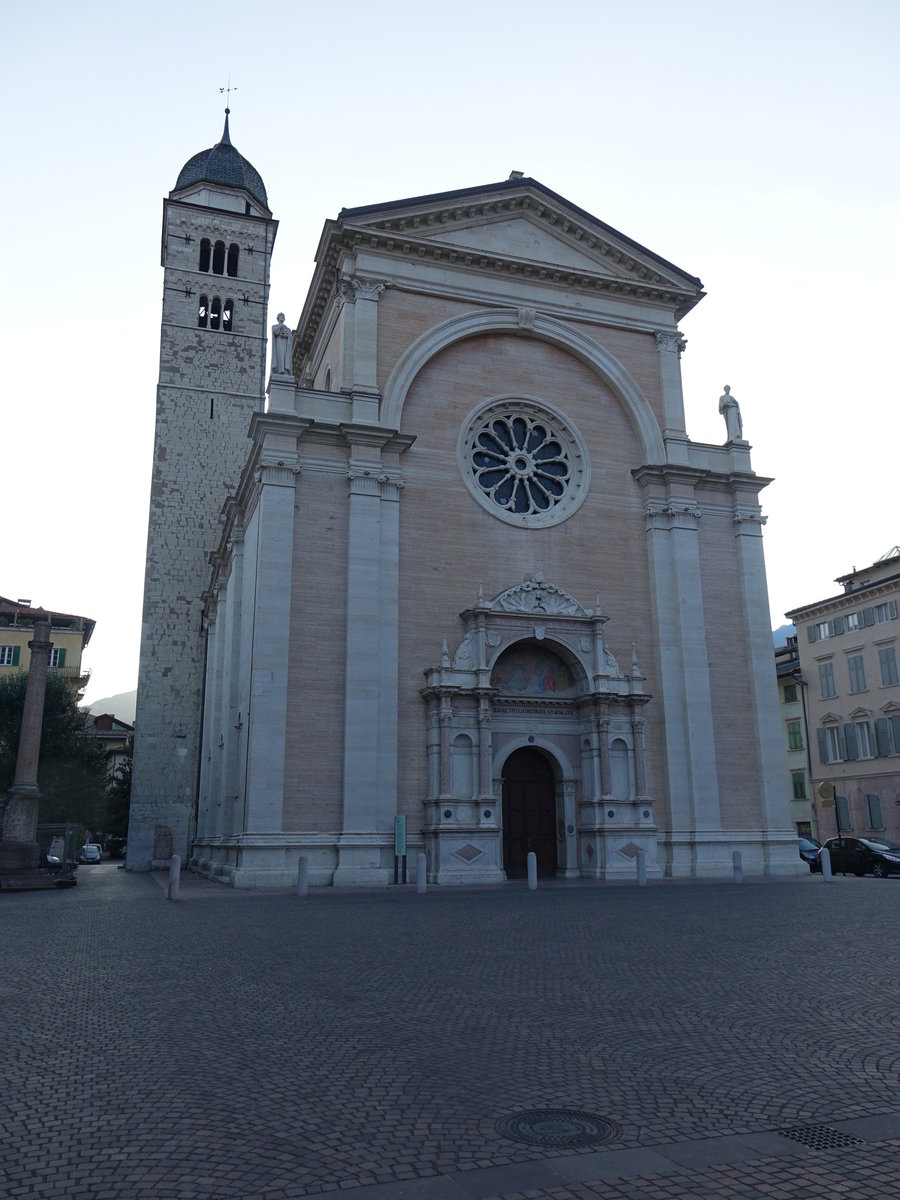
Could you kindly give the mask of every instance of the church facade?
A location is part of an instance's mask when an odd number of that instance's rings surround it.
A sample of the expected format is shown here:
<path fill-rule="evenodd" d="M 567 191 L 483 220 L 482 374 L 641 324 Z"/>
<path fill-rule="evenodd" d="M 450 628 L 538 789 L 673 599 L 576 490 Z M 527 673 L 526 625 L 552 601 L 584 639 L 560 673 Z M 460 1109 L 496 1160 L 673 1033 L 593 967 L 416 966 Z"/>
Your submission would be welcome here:
<path fill-rule="evenodd" d="M 736 849 L 750 873 L 794 873 L 799 862 L 782 786 L 783 757 L 768 612 L 759 493 L 768 481 L 753 472 L 736 401 L 724 394 L 725 444 L 694 444 L 685 429 L 679 324 L 703 295 L 700 281 L 530 178 L 515 174 L 501 183 L 343 211 L 322 230 L 313 280 L 296 326 L 274 325 L 267 405 L 236 407 L 229 459 L 216 467 L 220 511 L 197 532 L 210 554 L 190 603 L 193 689 L 178 718 L 186 733 L 182 792 L 165 797 L 165 734 L 152 751 L 160 793 L 134 808 L 128 866 L 150 865 L 170 841 L 202 871 L 241 886 L 294 883 L 304 855 L 312 884 L 382 884 L 393 879 L 396 817 L 405 818 L 408 854 L 424 851 L 432 883 L 498 882 L 522 873 L 531 850 L 545 876 L 631 879 L 641 850 L 650 876 L 726 875 Z M 192 363 L 206 355 L 201 395 L 219 394 L 211 341 L 234 353 L 244 314 L 235 305 L 231 331 L 197 327 L 196 298 L 188 298 Z M 148 555 L 148 577 L 165 581 L 168 558 L 161 548 Z M 204 207 L 203 194 L 175 190 L 167 205 Z M 206 223 L 231 219 L 212 189 Z M 155 479 L 166 482 L 169 459 L 157 453 Z M 265 362 L 265 342 L 254 329 L 252 349 Z M 147 656 L 148 678 L 160 677 L 160 659 Z M 254 219 L 275 238 L 268 208 Z M 183 287 L 208 298 L 199 275 Z M 244 178 L 234 194 L 251 208 Z M 227 478 L 242 454 L 240 478 Z M 197 770 L 193 795 L 183 780 Z"/>

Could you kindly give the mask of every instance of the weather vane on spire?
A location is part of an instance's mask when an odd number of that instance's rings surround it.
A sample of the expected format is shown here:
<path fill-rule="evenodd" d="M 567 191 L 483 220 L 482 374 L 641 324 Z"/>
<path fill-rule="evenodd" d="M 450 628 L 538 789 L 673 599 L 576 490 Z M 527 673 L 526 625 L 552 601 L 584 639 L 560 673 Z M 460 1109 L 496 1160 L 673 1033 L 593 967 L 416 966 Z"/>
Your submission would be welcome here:
<path fill-rule="evenodd" d="M 230 92 L 233 90 L 239 90 L 237 86 L 232 89 L 230 82 L 230 73 L 229 71 L 227 87 L 219 87 L 220 94 L 226 94 L 226 112 L 230 112 Z"/>

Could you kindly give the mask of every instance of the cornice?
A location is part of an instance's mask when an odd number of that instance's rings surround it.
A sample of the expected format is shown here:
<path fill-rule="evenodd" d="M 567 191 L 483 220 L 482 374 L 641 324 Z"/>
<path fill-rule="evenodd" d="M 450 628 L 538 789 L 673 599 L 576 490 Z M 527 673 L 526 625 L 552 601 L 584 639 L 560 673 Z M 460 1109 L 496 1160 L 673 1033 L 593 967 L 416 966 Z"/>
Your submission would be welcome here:
<path fill-rule="evenodd" d="M 581 294 L 610 295 L 634 302 L 656 303 L 673 309 L 677 322 L 704 296 L 702 282 L 543 188 L 535 193 L 532 180 L 523 189 L 506 194 L 484 194 L 462 203 L 451 194 L 442 205 L 439 197 L 424 197 L 418 209 L 415 204 L 374 206 L 368 209 L 344 210 L 337 221 L 326 221 L 317 251 L 317 269 L 294 337 L 293 368 L 297 376 L 316 339 L 324 313 L 334 297 L 334 283 L 342 255 L 363 248 L 398 259 L 418 259 L 440 268 L 549 283 Z M 598 257 L 597 270 L 538 263 L 500 252 L 484 252 L 434 240 L 434 231 L 477 222 L 484 223 L 523 214 L 553 230 L 554 235 L 575 248 Z M 602 275 L 601 264 L 605 259 L 613 267 L 630 272 L 628 277 Z"/>
<path fill-rule="evenodd" d="M 785 612 L 785 616 L 789 618 L 796 624 L 796 617 L 806 620 L 821 615 L 829 615 L 842 608 L 854 609 L 867 606 L 873 597 L 886 596 L 900 600 L 900 577 L 894 576 L 856 589 L 851 592 L 838 594 Z M 826 642 L 816 643 L 825 646 Z"/>
<path fill-rule="evenodd" d="M 751 490 L 758 493 L 772 482 L 772 478 L 744 472 L 718 472 L 708 468 L 693 467 L 683 464 L 646 464 L 631 470 L 632 476 L 639 485 L 646 486 L 656 483 L 672 483 L 687 484 L 699 489 L 727 488 L 731 492 L 742 490 Z"/>

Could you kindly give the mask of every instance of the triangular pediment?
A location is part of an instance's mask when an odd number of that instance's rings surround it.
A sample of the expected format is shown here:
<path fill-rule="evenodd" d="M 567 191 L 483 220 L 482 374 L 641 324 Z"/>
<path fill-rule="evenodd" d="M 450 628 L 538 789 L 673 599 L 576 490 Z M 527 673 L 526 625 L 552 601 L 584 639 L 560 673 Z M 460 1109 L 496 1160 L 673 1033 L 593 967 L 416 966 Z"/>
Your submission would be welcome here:
<path fill-rule="evenodd" d="M 558 235 L 553 230 L 526 216 L 460 223 L 456 228 L 428 229 L 421 235 L 431 242 L 483 255 L 508 257 L 535 266 L 558 267 L 589 273 L 599 273 L 610 278 L 625 279 L 631 277 L 632 271 L 618 255 L 604 257 L 599 250 L 589 252 L 574 241 Z"/>
<path fill-rule="evenodd" d="M 461 254 L 466 265 L 496 268 L 499 262 L 516 264 L 527 273 L 565 271 L 612 280 L 628 281 L 639 287 L 672 290 L 698 298 L 703 286 L 698 279 L 531 179 L 512 179 L 499 184 L 344 211 L 340 214 L 345 230 L 351 227 L 407 252 L 410 247 L 430 248 L 430 253 L 456 262 Z"/>
<path fill-rule="evenodd" d="M 704 296 L 700 280 L 531 178 L 512 178 L 499 183 L 355 208 L 342 209 L 336 220 L 325 223 L 316 256 L 316 272 L 295 334 L 293 350 L 295 372 L 299 375 L 334 299 L 335 277 L 345 271 L 347 261 L 364 262 L 360 275 L 446 295 L 458 286 L 469 298 L 478 297 L 492 304 L 516 297 L 517 307 L 594 309 L 601 313 L 613 307 L 620 317 L 634 311 L 645 328 L 649 317 L 658 329 L 680 320 Z"/>

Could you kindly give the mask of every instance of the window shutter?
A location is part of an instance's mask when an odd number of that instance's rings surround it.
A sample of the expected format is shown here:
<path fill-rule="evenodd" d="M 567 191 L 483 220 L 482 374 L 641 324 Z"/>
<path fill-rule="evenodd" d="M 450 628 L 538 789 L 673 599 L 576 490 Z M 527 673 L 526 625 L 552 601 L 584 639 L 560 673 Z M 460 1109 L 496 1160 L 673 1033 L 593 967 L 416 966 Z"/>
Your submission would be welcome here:
<path fill-rule="evenodd" d="M 19 665 L 20 655 L 20 647 L 17 645 L 13 647 L 12 658 L 12 665 L 15 666 Z"/>
<path fill-rule="evenodd" d="M 898 615 L 898 609 L 897 602 L 893 599 L 888 602 L 889 604 L 889 610 L 891 619 L 897 619 Z"/>
<path fill-rule="evenodd" d="M 868 627 L 874 625 L 875 623 L 874 609 L 871 607 L 867 607 L 862 610 L 863 624 Z"/>
<path fill-rule="evenodd" d="M 891 720 L 893 740 L 893 752 L 900 755 L 900 714 L 893 714 L 890 719 Z"/>
<path fill-rule="evenodd" d="M 837 726 L 840 759 L 844 761 L 847 757 L 846 742 L 844 731 L 841 726 Z"/>
<path fill-rule="evenodd" d="M 815 625 L 812 624 L 807 627 L 808 642 L 813 643 L 817 640 L 817 631 Z"/>
<path fill-rule="evenodd" d="M 872 829 L 879 829 L 883 828 L 883 823 L 881 803 L 880 797 L 876 794 L 866 794 L 865 800 L 868 825 Z"/>
<path fill-rule="evenodd" d="M 892 747 L 891 728 L 888 718 L 878 718 L 875 722 L 877 754 L 880 756 L 889 756 L 892 752 Z"/>
<path fill-rule="evenodd" d="M 65 647 L 58 650 L 57 666 L 61 668 L 65 665 L 66 651 Z"/>
<path fill-rule="evenodd" d="M 855 727 L 851 722 L 843 726 L 843 736 L 842 740 L 846 749 L 843 757 L 848 760 L 856 760 L 858 757 L 858 744 L 857 733 Z"/>
<path fill-rule="evenodd" d="M 845 630 L 844 617 L 836 617 L 833 622 L 834 626 L 834 634 L 837 635 L 843 634 Z"/>
<path fill-rule="evenodd" d="M 825 766 L 828 762 L 828 751 L 826 731 L 822 726 L 817 729 L 819 756 L 820 762 Z"/>

